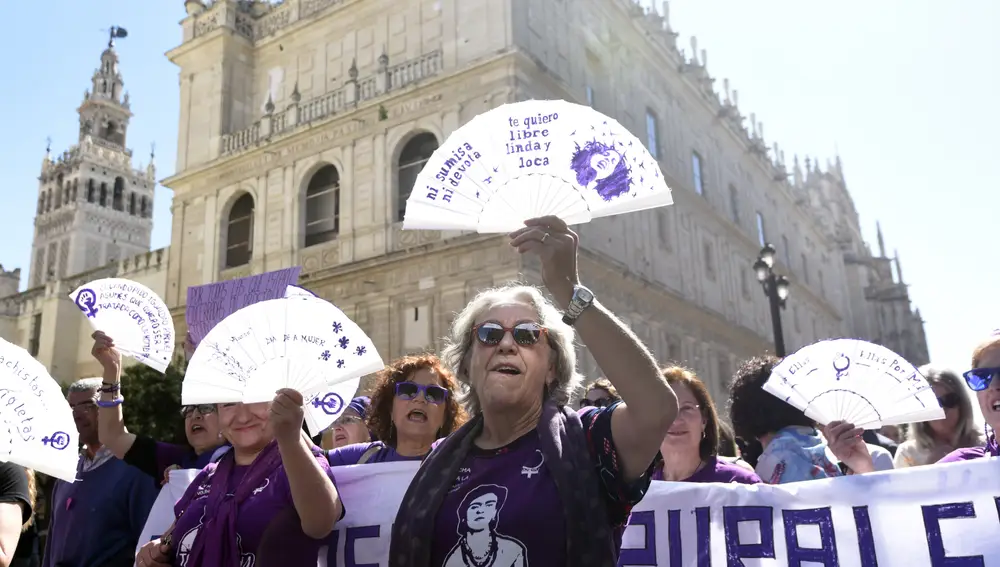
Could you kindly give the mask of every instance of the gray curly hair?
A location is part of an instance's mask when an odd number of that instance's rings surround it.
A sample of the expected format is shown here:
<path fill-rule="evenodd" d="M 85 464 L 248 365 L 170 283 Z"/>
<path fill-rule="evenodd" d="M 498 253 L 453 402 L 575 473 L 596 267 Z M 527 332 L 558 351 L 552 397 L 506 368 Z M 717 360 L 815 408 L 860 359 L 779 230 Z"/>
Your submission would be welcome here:
<path fill-rule="evenodd" d="M 548 390 L 549 395 L 558 405 L 568 405 L 572 395 L 582 382 L 582 377 L 576 370 L 576 351 L 574 343 L 575 334 L 572 327 L 562 322 L 562 313 L 535 287 L 515 282 L 480 292 L 454 319 L 446 345 L 441 354 L 442 361 L 451 368 L 458 379 L 466 388 L 461 400 L 473 416 L 481 412 L 481 406 L 477 395 L 471 384 L 467 369 L 472 348 L 473 332 L 477 319 L 484 313 L 499 305 L 520 303 L 532 308 L 538 316 L 538 324 L 547 329 L 547 336 L 554 360 L 556 376 L 552 386 Z"/>

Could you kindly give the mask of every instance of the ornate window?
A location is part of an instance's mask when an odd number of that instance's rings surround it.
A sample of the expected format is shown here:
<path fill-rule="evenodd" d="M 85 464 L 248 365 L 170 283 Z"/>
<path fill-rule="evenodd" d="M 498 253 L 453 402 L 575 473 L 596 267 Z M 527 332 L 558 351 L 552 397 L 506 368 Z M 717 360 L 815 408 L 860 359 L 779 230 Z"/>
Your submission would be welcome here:
<path fill-rule="evenodd" d="M 316 245 L 335 239 L 339 233 L 339 217 L 340 175 L 336 167 L 332 165 L 325 165 L 312 176 L 307 187 L 305 198 L 305 247 Z"/>
<path fill-rule="evenodd" d="M 91 203 L 95 203 L 95 191 L 96 193 L 95 183 L 93 179 L 88 179 L 86 185 L 86 198 L 87 202 Z"/>
<path fill-rule="evenodd" d="M 125 211 L 124 195 L 125 183 L 123 177 L 116 177 L 114 182 L 113 193 L 113 201 L 112 205 L 114 210 L 119 211 Z"/>
<path fill-rule="evenodd" d="M 401 150 L 397 166 L 397 208 L 395 222 L 402 222 L 405 213 L 406 203 L 412 191 L 418 175 L 433 153 L 438 147 L 438 142 L 434 134 L 423 132 L 411 138 Z"/>
<path fill-rule="evenodd" d="M 148 201 L 146 196 L 141 196 L 140 201 L 139 215 L 143 218 L 147 218 L 151 216 L 151 212 Z"/>
<path fill-rule="evenodd" d="M 225 267 L 229 268 L 244 265 L 250 262 L 252 256 L 254 215 L 255 204 L 251 194 L 245 193 L 236 200 L 231 209 L 228 217 L 225 260 Z"/>
<path fill-rule="evenodd" d="M 137 211 L 137 201 L 135 192 L 130 192 L 128 202 L 128 213 L 131 215 L 135 215 Z"/>
<path fill-rule="evenodd" d="M 108 190 L 106 182 L 101 182 L 100 188 L 99 201 L 99 205 L 105 208 L 108 204 Z"/>
<path fill-rule="evenodd" d="M 72 183 L 72 187 L 70 193 L 70 198 L 72 202 L 77 202 L 78 192 L 79 179 L 74 179 Z"/>
<path fill-rule="evenodd" d="M 37 209 L 37 213 L 40 214 L 44 213 L 45 203 L 45 193 L 43 192 L 39 197 L 38 205 Z"/>

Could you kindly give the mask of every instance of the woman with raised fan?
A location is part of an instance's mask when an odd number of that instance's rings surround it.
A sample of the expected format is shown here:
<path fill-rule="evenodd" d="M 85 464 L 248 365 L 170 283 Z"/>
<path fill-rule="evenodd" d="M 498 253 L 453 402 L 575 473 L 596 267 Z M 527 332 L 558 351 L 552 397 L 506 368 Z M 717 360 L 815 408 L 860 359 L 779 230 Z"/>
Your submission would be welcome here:
<path fill-rule="evenodd" d="M 972 356 L 972 369 L 963 374 L 969 388 L 976 392 L 978 402 L 988 428 L 987 433 L 986 445 L 972 448 L 958 449 L 942 459 L 941 463 L 961 461 L 985 457 L 995 457 L 1000 456 L 996 432 L 1000 425 L 1000 329 L 997 329 L 985 340 L 974 349 Z"/>
<path fill-rule="evenodd" d="M 103 368 L 102 383 L 99 402 L 98 429 L 100 440 L 115 456 L 154 478 L 157 483 L 166 483 L 166 472 L 174 468 L 191 469 L 202 469 L 228 446 L 220 431 L 218 415 L 214 404 L 205 404 L 181 407 L 181 416 L 184 421 L 184 430 L 188 445 L 182 445 L 163 442 L 144 435 L 139 435 L 129 432 L 125 426 L 122 408 L 125 398 L 121 394 L 121 383 L 122 357 L 112 338 L 99 330 L 92 334 L 94 342 L 91 353 Z"/>
<path fill-rule="evenodd" d="M 319 549 L 344 512 L 325 454 L 311 443 L 303 433 L 304 411 L 302 393 L 287 388 L 279 390 L 273 401 L 261 403 L 223 403 L 218 406 L 219 422 L 224 435 L 232 443 L 232 449 L 197 475 L 174 508 L 176 519 L 165 535 L 143 546 L 136 558 L 137 567 L 151 567 L 170 564 L 188 567 L 237 567 L 251 565 L 282 565 L 290 567 L 314 567 Z"/>
<path fill-rule="evenodd" d="M 919 369 L 920 373 L 928 382 L 945 414 L 946 418 L 909 424 L 907 431 L 907 440 L 898 446 L 894 459 L 894 468 L 901 468 L 933 464 L 957 449 L 983 446 L 982 434 L 975 422 L 971 402 L 965 392 L 965 386 L 959 376 L 951 370 L 925 365 Z"/>
<path fill-rule="evenodd" d="M 455 317 L 442 359 L 468 388 L 466 399 L 474 418 L 437 445 L 414 476 L 399 508 L 392 530 L 389 567 L 421 567 L 448 565 L 529 565 L 590 567 L 615 565 L 630 510 L 644 495 L 650 483 L 651 464 L 676 413 L 677 400 L 646 347 L 579 282 L 577 267 L 578 236 L 561 220 L 551 216 L 525 221 L 525 227 L 510 234 L 510 244 L 521 253 L 539 254 L 542 279 L 555 304 L 534 287 L 514 284 L 481 292 Z M 569 409 L 567 405 L 582 379 L 576 371 L 575 328 L 588 351 L 625 400 L 602 408 Z"/>
<path fill-rule="evenodd" d="M 453 374 L 445 368 L 436 356 L 426 354 L 403 357 L 392 362 L 380 373 L 372 400 L 368 424 L 374 435 L 375 441 L 350 445 L 329 451 L 328 456 L 331 466 L 337 466 L 396 461 L 420 461 L 427 455 L 435 441 L 449 434 L 466 422 L 466 413 L 457 400 L 458 386 Z"/>

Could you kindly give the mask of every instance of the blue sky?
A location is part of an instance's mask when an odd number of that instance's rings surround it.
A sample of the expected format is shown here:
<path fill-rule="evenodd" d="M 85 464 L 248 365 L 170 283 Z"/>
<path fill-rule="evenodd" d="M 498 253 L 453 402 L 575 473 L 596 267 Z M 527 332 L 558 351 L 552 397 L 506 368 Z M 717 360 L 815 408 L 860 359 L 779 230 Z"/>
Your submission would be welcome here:
<path fill-rule="evenodd" d="M 1000 3 L 987 0 L 964 0 L 943 6 L 926 0 L 842 1 L 836 2 L 679 0 L 671 2 L 671 20 L 684 48 L 693 34 L 708 53 L 708 70 L 719 80 L 727 76 L 740 94 L 740 107 L 762 119 L 769 142 L 778 141 L 790 162 L 793 153 L 831 159 L 838 150 L 867 235 L 873 243 L 875 222 L 880 219 L 889 249 L 898 249 L 911 294 L 926 320 L 933 360 L 965 369 L 973 343 L 1000 324 L 1000 302 L 996 298 L 1000 273 L 997 256 L 1000 173 L 989 167 L 1000 149 L 995 133 L 1000 131 L 1000 115 L 991 104 L 1000 88 L 1000 68 L 995 63 L 1000 37 L 990 26 L 1000 20 Z M 179 43 L 183 1 L 88 1 L 14 2 L 9 21 L 46 24 L 9 26 L 0 44 L 8 55 L 0 106 L 6 110 L 4 136 L 0 137 L 0 170 L 4 175 L 6 239 L 0 240 L 0 262 L 7 268 L 22 266 L 26 283 L 39 170 L 48 136 L 56 153 L 76 142 L 78 125 L 75 111 L 107 40 L 107 28 L 114 24 L 128 28 L 129 37 L 118 42 L 122 70 L 135 115 L 127 137 L 138 161 L 147 162 L 150 144 L 156 142 L 159 179 L 173 173 L 178 119 L 177 70 L 162 54 Z M 171 191 L 158 188 L 153 248 L 169 245 Z"/>

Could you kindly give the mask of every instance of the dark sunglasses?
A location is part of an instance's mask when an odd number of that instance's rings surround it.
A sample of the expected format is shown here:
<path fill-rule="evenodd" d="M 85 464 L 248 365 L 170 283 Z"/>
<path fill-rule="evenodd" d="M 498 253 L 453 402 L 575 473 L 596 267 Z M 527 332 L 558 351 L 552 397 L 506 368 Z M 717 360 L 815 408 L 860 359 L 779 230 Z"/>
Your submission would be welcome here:
<path fill-rule="evenodd" d="M 591 400 L 586 398 L 582 398 L 579 402 L 579 408 L 591 407 L 602 408 L 609 406 L 614 400 L 610 398 L 600 398 L 596 400 Z"/>
<path fill-rule="evenodd" d="M 961 401 L 960 395 L 954 392 L 952 392 L 939 397 L 937 399 L 941 407 L 947 409 L 957 408 Z"/>
<path fill-rule="evenodd" d="M 180 413 L 183 418 L 186 418 L 195 411 L 197 411 L 203 416 L 216 412 L 216 406 L 212 404 L 199 404 L 195 405 L 186 405 L 181 407 Z"/>
<path fill-rule="evenodd" d="M 418 395 L 423 394 L 424 399 L 429 403 L 436 405 L 444 403 L 448 396 L 448 390 L 440 386 L 434 385 L 424 385 L 411 382 L 406 381 L 395 384 L 395 396 L 403 400 L 408 401 L 415 399 Z"/>
<path fill-rule="evenodd" d="M 969 388 L 976 392 L 985 390 L 989 387 L 992 381 L 1000 376 L 1000 367 L 992 368 L 978 368 L 967 371 L 963 375 Z"/>
<path fill-rule="evenodd" d="M 483 344 L 487 346 L 495 346 L 499 344 L 507 333 L 510 332 L 514 340 L 518 345 L 525 346 L 535 345 L 547 330 L 536 323 L 528 322 L 520 323 L 511 328 L 507 328 L 496 322 L 485 322 L 475 328 L 475 333 L 478 340 Z"/>

